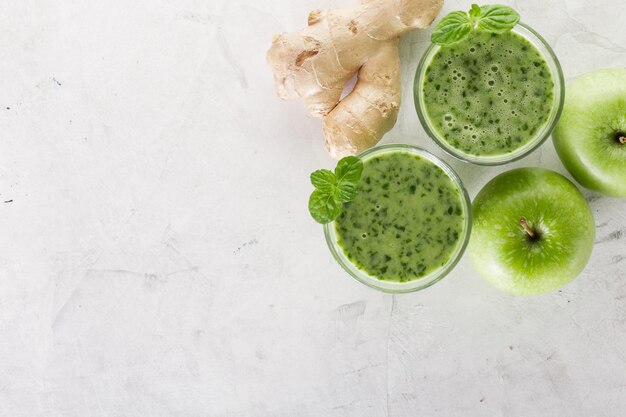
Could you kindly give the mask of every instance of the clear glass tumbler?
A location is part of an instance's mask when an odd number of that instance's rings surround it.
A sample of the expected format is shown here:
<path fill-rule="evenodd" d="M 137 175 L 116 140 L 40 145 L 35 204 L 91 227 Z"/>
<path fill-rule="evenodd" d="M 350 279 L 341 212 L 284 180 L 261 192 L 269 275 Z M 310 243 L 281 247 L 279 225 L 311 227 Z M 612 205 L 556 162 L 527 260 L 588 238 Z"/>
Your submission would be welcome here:
<path fill-rule="evenodd" d="M 417 68 L 414 83 L 414 98 L 416 110 L 420 121 L 427 134 L 443 149 L 451 155 L 460 160 L 481 165 L 501 165 L 519 159 L 527 155 L 542 144 L 550 135 L 558 121 L 563 107 L 565 86 L 561 67 L 557 58 L 550 46 L 538 33 L 528 26 L 520 22 L 511 30 L 526 39 L 538 50 L 545 60 L 551 73 L 554 84 L 553 94 L 554 100 L 546 122 L 542 127 L 538 129 L 530 140 L 520 147 L 510 152 L 494 155 L 472 155 L 455 148 L 444 139 L 434 126 L 427 114 L 423 93 L 426 71 L 436 53 L 441 49 L 440 45 L 432 44 L 425 52 Z"/>
<path fill-rule="evenodd" d="M 370 287 L 389 293 L 403 293 L 421 290 L 430 286 L 442 279 L 454 268 L 463 254 L 469 240 L 471 228 L 471 201 L 458 175 L 442 160 L 430 153 L 416 146 L 403 144 L 391 144 L 371 148 L 358 156 L 365 162 L 369 159 L 382 154 L 401 152 L 420 156 L 441 168 L 458 190 L 461 197 L 463 219 L 463 228 L 459 235 L 456 245 L 448 261 L 442 266 L 434 270 L 430 274 L 418 279 L 403 282 L 385 281 L 369 275 L 366 271 L 360 269 L 350 261 L 337 241 L 337 233 L 334 221 L 324 226 L 325 237 L 329 248 L 334 258 L 347 273 L 360 282 Z"/>

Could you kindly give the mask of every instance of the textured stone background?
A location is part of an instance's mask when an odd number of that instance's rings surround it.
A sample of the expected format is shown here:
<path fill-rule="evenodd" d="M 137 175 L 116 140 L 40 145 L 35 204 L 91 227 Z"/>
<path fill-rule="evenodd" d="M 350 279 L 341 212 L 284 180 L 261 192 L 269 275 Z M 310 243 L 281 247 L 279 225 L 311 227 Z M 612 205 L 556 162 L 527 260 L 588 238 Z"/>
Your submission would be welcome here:
<path fill-rule="evenodd" d="M 626 412 L 626 202 L 585 193 L 597 220 L 597 243 L 590 263 L 580 278 L 557 293 L 531 298 L 514 298 L 496 292 L 476 276 L 466 258 L 444 281 L 421 293 L 398 296 L 380 294 L 353 281 L 335 264 L 326 248 L 321 227 L 311 220 L 306 208 L 311 170 L 332 165 L 323 148 L 320 121 L 307 115 L 302 103 L 278 101 L 264 56 L 273 34 L 303 26 L 308 10 L 347 2 L 275 0 L 109 0 L 19 1 L 3 1 L 0 16 L 0 405 L 0 417 L 177 416 L 243 417 L 446 416 L 619 416 Z M 623 0 L 525 0 L 511 3 L 555 48 L 568 79 L 605 66 L 626 66 L 626 37 Z M 398 124 L 383 141 L 413 143 L 442 155 L 420 128 L 411 97 L 413 73 L 428 41 L 429 31 L 404 37 L 401 47 L 404 99 Z M 529 157 L 504 168 L 479 168 L 447 159 L 462 176 L 472 196 L 494 175 L 508 168 L 539 165 L 564 172 L 550 141 Z M 448 1 L 444 11 L 469 8 L 469 1 Z"/>

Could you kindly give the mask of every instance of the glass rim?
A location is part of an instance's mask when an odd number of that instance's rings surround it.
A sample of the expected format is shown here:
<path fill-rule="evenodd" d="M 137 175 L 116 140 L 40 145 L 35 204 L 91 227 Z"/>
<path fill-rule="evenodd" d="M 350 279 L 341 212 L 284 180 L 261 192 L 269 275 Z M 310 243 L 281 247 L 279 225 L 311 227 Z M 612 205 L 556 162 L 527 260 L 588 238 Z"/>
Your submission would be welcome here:
<path fill-rule="evenodd" d="M 418 117 L 422 126 L 430 138 L 442 149 L 448 154 L 459 160 L 480 165 L 490 166 L 501 165 L 518 160 L 527 156 L 544 143 L 548 139 L 559 120 L 563 109 L 565 94 L 565 83 L 561 65 L 554 51 L 545 39 L 531 27 L 520 21 L 511 31 L 523 37 L 534 45 L 545 59 L 554 81 L 554 101 L 547 121 L 538 131 L 529 142 L 511 152 L 497 155 L 483 156 L 470 155 L 459 150 L 450 145 L 432 128 L 424 107 L 424 95 L 421 87 L 423 83 L 426 70 L 432 58 L 441 46 L 433 43 L 427 48 L 419 62 L 415 73 L 413 89 L 414 103 Z"/>
<path fill-rule="evenodd" d="M 438 282 L 451 272 L 460 260 L 467 247 L 471 233 L 472 217 L 472 211 L 471 200 L 459 176 L 446 162 L 422 148 L 413 145 L 393 143 L 375 147 L 367 150 L 358 155 L 364 162 L 375 156 L 387 153 L 403 152 L 422 157 L 441 168 L 459 191 L 461 199 L 463 212 L 465 216 L 463 223 L 463 230 L 452 254 L 444 266 L 423 277 L 414 280 L 402 282 L 386 281 L 371 276 L 351 262 L 337 242 L 337 236 L 334 222 L 324 224 L 325 239 L 331 253 L 339 265 L 354 279 L 374 289 L 389 293 L 405 293 L 417 291 L 427 288 Z"/>

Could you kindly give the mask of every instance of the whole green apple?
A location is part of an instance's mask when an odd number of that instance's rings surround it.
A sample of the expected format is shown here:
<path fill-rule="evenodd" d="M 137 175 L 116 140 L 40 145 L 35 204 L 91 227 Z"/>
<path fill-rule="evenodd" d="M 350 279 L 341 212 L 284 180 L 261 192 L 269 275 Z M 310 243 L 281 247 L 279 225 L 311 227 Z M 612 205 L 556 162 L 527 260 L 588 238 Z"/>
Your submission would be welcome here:
<path fill-rule="evenodd" d="M 485 185 L 472 204 L 473 216 L 471 237 L 468 249 L 474 267 L 481 277 L 499 289 L 514 295 L 531 295 L 554 290 L 570 282 L 583 270 L 591 255 L 595 232 L 593 216 L 583 196 L 573 183 L 558 173 L 542 168 L 520 168 L 500 174 Z"/>
<path fill-rule="evenodd" d="M 572 176 L 583 186 L 606 195 L 616 197 L 626 197 L 626 68 L 612 68 L 596 71 L 579 77 L 567 88 L 563 112 L 559 122 L 553 133 L 553 141 L 559 157 Z"/>

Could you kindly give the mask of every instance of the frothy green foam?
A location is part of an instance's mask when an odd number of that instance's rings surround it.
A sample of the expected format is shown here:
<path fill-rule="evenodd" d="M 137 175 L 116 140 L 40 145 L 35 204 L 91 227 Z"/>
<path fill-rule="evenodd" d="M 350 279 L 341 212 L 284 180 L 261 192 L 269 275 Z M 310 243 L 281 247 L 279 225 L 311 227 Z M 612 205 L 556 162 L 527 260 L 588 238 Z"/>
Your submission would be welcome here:
<path fill-rule="evenodd" d="M 477 31 L 466 39 L 450 46 L 441 47 L 427 67 L 423 90 L 426 113 L 438 134 L 451 146 L 465 153 L 478 156 L 499 155 L 511 152 L 529 142 L 546 123 L 554 102 L 554 82 L 549 67 L 540 52 L 526 39 L 515 33 L 495 34 Z"/>

